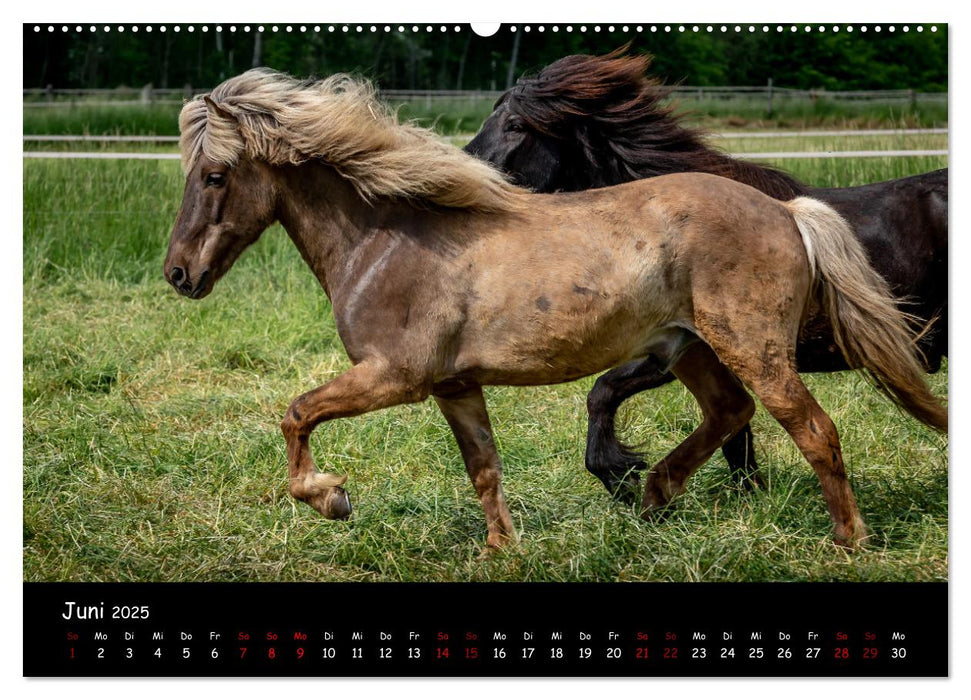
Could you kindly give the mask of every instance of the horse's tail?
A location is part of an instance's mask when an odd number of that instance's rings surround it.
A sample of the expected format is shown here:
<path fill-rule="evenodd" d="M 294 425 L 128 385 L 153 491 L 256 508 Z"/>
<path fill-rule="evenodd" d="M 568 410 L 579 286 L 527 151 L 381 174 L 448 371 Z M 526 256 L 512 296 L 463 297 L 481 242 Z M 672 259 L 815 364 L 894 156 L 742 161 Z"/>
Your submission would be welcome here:
<path fill-rule="evenodd" d="M 901 311 L 886 282 L 870 265 L 867 256 L 848 223 L 832 207 L 811 198 L 800 197 L 784 204 L 793 215 L 807 251 L 814 277 L 821 285 L 823 307 L 831 319 L 836 342 L 851 367 L 864 369 L 879 389 L 896 404 L 927 425 L 946 432 L 948 423 L 947 408 L 928 389 L 919 357 L 914 329 L 919 327 L 920 320 Z"/>

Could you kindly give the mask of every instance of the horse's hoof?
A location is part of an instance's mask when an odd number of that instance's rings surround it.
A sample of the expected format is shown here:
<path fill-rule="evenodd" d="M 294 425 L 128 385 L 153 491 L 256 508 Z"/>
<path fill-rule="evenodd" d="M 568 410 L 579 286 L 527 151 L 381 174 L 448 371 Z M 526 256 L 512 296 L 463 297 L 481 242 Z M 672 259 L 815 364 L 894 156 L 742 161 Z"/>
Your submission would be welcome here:
<path fill-rule="evenodd" d="M 347 493 L 342 487 L 335 487 L 327 496 L 327 506 L 328 512 L 323 514 L 328 518 L 338 520 L 345 520 L 349 519 L 352 513 L 352 507 Z"/>
<path fill-rule="evenodd" d="M 841 549 L 851 552 L 855 552 L 864 549 L 866 541 L 870 535 L 862 521 L 860 521 L 851 532 L 836 533 L 833 540 L 834 544 Z"/>
<path fill-rule="evenodd" d="M 763 489 L 764 483 L 758 471 L 754 470 L 741 473 L 737 473 L 733 472 L 732 476 L 734 477 L 735 483 L 738 489 L 745 492 L 751 492 Z"/>
<path fill-rule="evenodd" d="M 324 518 L 339 520 L 347 520 L 353 511 L 347 492 L 339 485 L 346 481 L 346 476 L 326 473 L 315 473 L 301 480 L 291 481 L 291 492 L 293 496 L 305 502 L 319 512 Z"/>
<path fill-rule="evenodd" d="M 669 503 L 662 505 L 654 505 L 641 507 L 640 516 L 642 520 L 658 523 L 666 520 L 671 513 L 673 509 Z"/>
<path fill-rule="evenodd" d="M 644 489 L 642 501 L 642 508 L 641 517 L 647 519 L 654 519 L 657 513 L 661 511 L 666 510 L 673 497 L 677 493 L 670 493 L 661 487 L 660 479 L 653 473 L 647 480 Z"/>
<path fill-rule="evenodd" d="M 518 535 L 514 533 L 513 535 L 488 536 L 486 545 L 480 552 L 477 558 L 481 561 L 487 561 L 492 558 L 507 554 L 523 554 Z"/>
<path fill-rule="evenodd" d="M 632 506 L 638 502 L 640 495 L 640 478 L 635 474 L 631 474 L 623 480 L 612 485 L 611 492 L 613 499 L 625 505 Z"/>

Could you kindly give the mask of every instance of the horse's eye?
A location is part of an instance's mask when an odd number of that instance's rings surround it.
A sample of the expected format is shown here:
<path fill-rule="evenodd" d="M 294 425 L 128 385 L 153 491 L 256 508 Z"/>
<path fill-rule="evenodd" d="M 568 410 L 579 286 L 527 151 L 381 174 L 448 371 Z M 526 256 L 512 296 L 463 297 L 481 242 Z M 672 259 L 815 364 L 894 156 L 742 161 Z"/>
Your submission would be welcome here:
<path fill-rule="evenodd" d="M 205 181 L 206 187 L 219 187 L 225 184 L 225 176 L 221 173 L 213 172 L 206 175 Z"/>
<path fill-rule="evenodd" d="M 515 132 L 517 133 L 525 131 L 525 130 L 521 122 L 512 120 L 508 120 L 505 125 L 505 130 L 511 132 Z"/>

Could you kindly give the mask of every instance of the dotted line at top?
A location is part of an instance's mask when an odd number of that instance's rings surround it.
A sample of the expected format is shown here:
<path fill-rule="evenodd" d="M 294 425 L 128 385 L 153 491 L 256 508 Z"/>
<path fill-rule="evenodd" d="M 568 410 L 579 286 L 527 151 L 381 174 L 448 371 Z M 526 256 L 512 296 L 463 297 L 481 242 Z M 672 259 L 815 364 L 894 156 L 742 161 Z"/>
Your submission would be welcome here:
<path fill-rule="evenodd" d="M 592 32 L 655 33 L 743 33 L 824 32 L 838 33 L 843 31 L 847 33 L 888 32 L 925 32 L 924 25 L 871 25 L 758 25 L 578 25 L 508 25 L 503 28 L 510 32 L 522 31 L 527 32 Z M 77 33 L 102 31 L 123 33 L 181 32 L 193 33 L 199 31 L 206 33 L 212 30 L 216 32 L 307 33 L 371 33 L 396 31 L 402 33 L 435 32 L 448 32 L 449 25 L 373 25 L 226 25 L 199 25 L 157 25 L 34 25 L 32 31 L 54 33 L 59 29 L 62 33 Z M 455 32 L 463 31 L 461 25 L 450 25 Z M 931 25 L 928 31 L 937 32 L 939 27 Z"/>

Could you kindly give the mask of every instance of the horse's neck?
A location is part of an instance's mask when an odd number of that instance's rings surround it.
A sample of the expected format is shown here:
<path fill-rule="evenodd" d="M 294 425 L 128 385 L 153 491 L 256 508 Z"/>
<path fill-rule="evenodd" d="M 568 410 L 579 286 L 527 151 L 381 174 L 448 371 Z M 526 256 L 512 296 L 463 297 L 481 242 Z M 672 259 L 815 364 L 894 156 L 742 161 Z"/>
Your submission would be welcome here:
<path fill-rule="evenodd" d="M 611 147 L 590 149 L 589 153 L 610 154 L 607 161 L 589 169 L 595 180 L 598 175 L 605 178 L 605 182 L 593 182 L 595 186 L 616 184 L 633 179 L 685 172 L 703 172 L 729 178 L 756 188 L 774 198 L 787 200 L 808 192 L 807 187 L 787 174 L 775 169 L 736 159 L 709 147 L 702 136 L 693 132 L 672 130 L 665 139 L 659 139 L 655 136 L 646 136 L 641 141 L 647 148 L 641 151 L 627 147 L 620 149 Z"/>
<path fill-rule="evenodd" d="M 301 165 L 281 167 L 279 173 L 280 202 L 277 217 L 330 298 L 352 272 L 356 250 L 369 230 L 368 222 L 369 206 L 349 182 L 330 167 L 322 164 L 312 162 Z"/>

